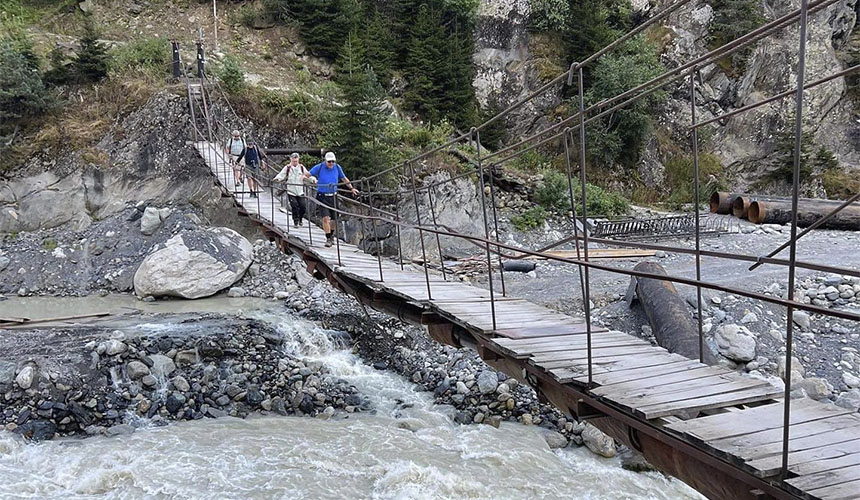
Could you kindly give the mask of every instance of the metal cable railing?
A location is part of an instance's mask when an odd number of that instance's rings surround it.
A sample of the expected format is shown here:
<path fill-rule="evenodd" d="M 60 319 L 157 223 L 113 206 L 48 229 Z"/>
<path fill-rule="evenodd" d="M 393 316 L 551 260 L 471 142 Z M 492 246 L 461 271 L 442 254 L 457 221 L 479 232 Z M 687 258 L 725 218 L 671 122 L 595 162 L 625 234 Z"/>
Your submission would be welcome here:
<path fill-rule="evenodd" d="M 492 257 L 518 258 L 529 255 L 578 266 L 585 310 L 588 359 L 588 381 L 592 383 L 592 360 L 589 270 L 597 270 L 641 278 L 657 279 L 696 287 L 700 360 L 703 360 L 704 338 L 702 331 L 702 289 L 724 292 L 786 307 L 786 359 L 790 360 L 793 353 L 792 311 L 797 310 L 855 321 L 860 320 L 860 314 L 794 301 L 793 289 L 795 269 L 800 268 L 860 276 L 860 272 L 835 266 L 797 261 L 795 242 L 807 232 L 797 235 L 797 200 L 803 91 L 859 70 L 860 65 L 847 68 L 805 85 L 804 80 L 806 32 L 809 14 L 832 5 L 837 0 L 803 0 L 799 8 L 699 57 L 620 94 L 585 107 L 582 77 L 583 67 L 667 16 L 689 0 L 681 0 L 667 7 L 648 21 L 555 78 L 531 94 L 469 131 L 396 165 L 359 180 L 368 204 L 355 199 L 348 202 L 370 212 L 363 213 L 347 210 L 335 203 L 334 213 L 373 224 L 379 262 L 379 279 L 383 282 L 382 250 L 376 233 L 379 222 L 396 227 L 400 265 L 403 269 L 401 229 L 416 230 L 419 234 L 428 299 L 432 299 L 430 273 L 424 240 L 425 233 L 435 234 L 444 278 L 445 268 L 439 236 L 468 240 L 485 251 L 493 326 L 496 327 L 494 279 Z M 563 138 L 572 212 L 576 214 L 573 184 L 573 144 L 578 143 L 578 151 L 581 215 L 584 228 L 587 215 L 586 195 L 586 124 L 631 104 L 684 77 L 688 77 L 692 122 L 689 127 L 694 167 L 695 249 L 608 240 L 576 233 L 572 239 L 577 247 L 577 259 L 545 253 L 546 249 L 531 250 L 500 242 L 493 176 L 493 167 L 558 138 Z M 795 161 L 792 185 L 792 219 L 789 260 L 745 255 L 702 250 L 700 246 L 698 153 L 697 129 L 792 95 L 796 95 L 795 136 Z M 698 68 L 753 44 L 795 23 L 799 23 L 801 33 L 796 87 L 763 100 L 700 122 L 696 121 L 696 76 Z M 480 131 L 489 124 L 502 118 L 567 78 L 570 85 L 575 75 L 578 80 L 578 112 L 567 118 L 517 143 L 488 154 L 482 154 Z M 787 266 L 789 270 L 789 297 L 784 299 L 702 280 L 702 256 Z M 696 279 L 654 274 L 595 263 L 589 260 L 589 242 L 626 247 L 658 249 L 695 255 Z M 461 234 L 440 224 L 436 217 L 433 193 L 439 186 L 477 173 L 484 224 L 484 236 Z M 476 169 L 441 181 L 419 186 L 416 180 L 416 163 L 466 140 L 473 142 L 477 152 L 475 159 Z M 783 478 L 788 472 L 788 455 L 791 379 L 790 361 L 787 361 L 785 381 L 785 412 L 783 424 Z M 389 172 L 408 170 L 410 188 L 378 191 L 379 180 Z M 399 212 L 401 196 L 408 193 L 412 196 L 416 212 L 416 223 L 404 221 Z M 422 222 L 418 194 L 427 191 L 432 220 L 429 225 Z M 209 85 L 218 89 L 234 116 L 239 119 L 219 83 L 207 80 Z M 491 237 L 486 195 L 491 199 L 495 238 Z M 205 85 L 201 84 L 203 113 L 209 125 L 210 115 L 207 106 Z M 395 198 L 393 213 L 383 209 L 385 199 Z M 484 176 L 489 175 L 489 193 L 485 193 Z M 306 196 L 308 204 L 321 205 L 319 201 Z M 194 123 L 196 137 L 205 136 Z M 370 190 L 370 181 L 376 181 L 377 190 Z M 569 242 L 572 238 L 566 238 L 553 245 Z M 578 131 L 578 141 L 574 139 L 573 130 Z M 500 270 L 500 277 L 504 291 L 504 277 Z M 831 211 L 836 214 L 844 204 Z M 580 239 L 583 245 L 582 254 L 579 247 Z M 207 135 L 213 139 L 211 128 Z"/>

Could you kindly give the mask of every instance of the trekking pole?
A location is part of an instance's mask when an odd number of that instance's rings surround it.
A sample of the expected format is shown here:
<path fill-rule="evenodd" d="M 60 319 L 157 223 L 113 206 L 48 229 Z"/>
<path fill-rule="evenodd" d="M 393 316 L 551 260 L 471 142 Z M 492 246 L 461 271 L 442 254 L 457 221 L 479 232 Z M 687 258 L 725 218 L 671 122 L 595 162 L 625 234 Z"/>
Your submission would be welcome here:
<path fill-rule="evenodd" d="M 339 204 L 338 201 L 339 197 L 339 193 L 337 188 L 335 188 L 334 199 L 334 213 L 331 215 L 335 216 L 331 222 L 334 222 L 334 232 L 333 236 L 335 240 L 335 242 L 338 260 L 338 265 L 343 266 L 341 259 L 341 254 L 339 242 L 338 228 L 340 217 L 338 217 Z"/>

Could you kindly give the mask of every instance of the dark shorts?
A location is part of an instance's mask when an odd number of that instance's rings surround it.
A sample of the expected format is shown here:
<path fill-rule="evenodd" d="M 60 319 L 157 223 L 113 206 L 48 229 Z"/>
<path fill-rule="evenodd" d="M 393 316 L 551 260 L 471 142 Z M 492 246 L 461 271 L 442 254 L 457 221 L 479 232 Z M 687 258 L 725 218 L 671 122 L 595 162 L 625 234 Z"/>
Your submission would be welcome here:
<path fill-rule="evenodd" d="M 316 198 L 322 205 L 318 205 L 319 215 L 321 217 L 329 217 L 335 219 L 337 215 L 335 211 L 328 208 L 327 207 L 335 208 L 335 194 L 328 195 L 321 193 L 317 193 Z"/>
<path fill-rule="evenodd" d="M 249 162 L 245 167 L 246 173 L 250 175 L 255 179 L 259 177 L 259 162 Z"/>

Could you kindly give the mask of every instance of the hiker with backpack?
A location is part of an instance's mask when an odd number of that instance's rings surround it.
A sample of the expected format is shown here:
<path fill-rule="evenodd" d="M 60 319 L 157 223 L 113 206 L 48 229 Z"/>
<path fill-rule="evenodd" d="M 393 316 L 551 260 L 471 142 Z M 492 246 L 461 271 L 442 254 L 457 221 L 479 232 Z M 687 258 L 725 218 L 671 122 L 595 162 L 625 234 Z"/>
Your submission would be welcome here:
<path fill-rule="evenodd" d="M 287 185 L 285 191 L 288 199 L 294 227 L 303 226 L 303 220 L 306 210 L 306 204 L 304 196 L 304 179 L 309 176 L 307 168 L 299 162 L 299 154 L 295 152 L 290 155 L 290 163 L 283 168 L 273 180 L 280 182 L 286 181 Z"/>
<path fill-rule="evenodd" d="M 245 170 L 247 174 L 247 181 L 251 198 L 256 198 L 259 187 L 260 167 L 262 156 L 254 140 L 248 142 L 245 148 L 239 158 L 239 161 L 244 160 L 245 166 Z"/>
<path fill-rule="evenodd" d="M 340 165 L 336 163 L 336 158 L 334 152 L 326 152 L 324 161 L 314 166 L 305 176 L 310 178 L 313 183 L 318 184 L 316 198 L 320 203 L 319 207 L 326 239 L 325 247 L 330 247 L 334 244 L 335 228 L 332 223 L 337 215 L 334 209 L 336 205 L 336 197 L 338 190 L 338 184 L 342 181 L 348 186 L 354 196 L 358 194 L 358 190 L 353 187 L 350 181 L 345 175 Z"/>
<path fill-rule="evenodd" d="M 240 136 L 239 130 L 233 130 L 230 139 L 228 139 L 225 149 L 225 153 L 229 156 L 230 161 L 234 175 L 235 186 L 241 186 L 243 182 L 241 158 L 244 154 L 246 146 L 244 138 Z"/>

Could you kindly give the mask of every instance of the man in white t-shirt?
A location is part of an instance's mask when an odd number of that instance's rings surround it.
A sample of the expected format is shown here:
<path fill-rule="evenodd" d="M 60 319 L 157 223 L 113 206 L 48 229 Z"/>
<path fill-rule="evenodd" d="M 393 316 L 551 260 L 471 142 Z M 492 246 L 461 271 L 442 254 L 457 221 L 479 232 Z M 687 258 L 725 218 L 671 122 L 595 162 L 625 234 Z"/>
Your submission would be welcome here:
<path fill-rule="evenodd" d="M 225 149 L 225 153 L 229 155 L 230 161 L 234 174 L 235 186 L 241 186 L 243 181 L 242 174 L 242 162 L 241 158 L 244 156 L 246 145 L 244 138 L 240 136 L 239 130 L 233 130 L 230 138 L 227 142 Z"/>
<path fill-rule="evenodd" d="M 306 210 L 306 203 L 304 197 L 304 180 L 308 172 L 304 165 L 299 162 L 299 154 L 294 152 L 290 157 L 290 163 L 282 169 L 274 179 L 275 181 L 282 182 L 287 181 L 286 192 L 289 202 L 294 227 L 303 226 L 303 220 Z"/>

